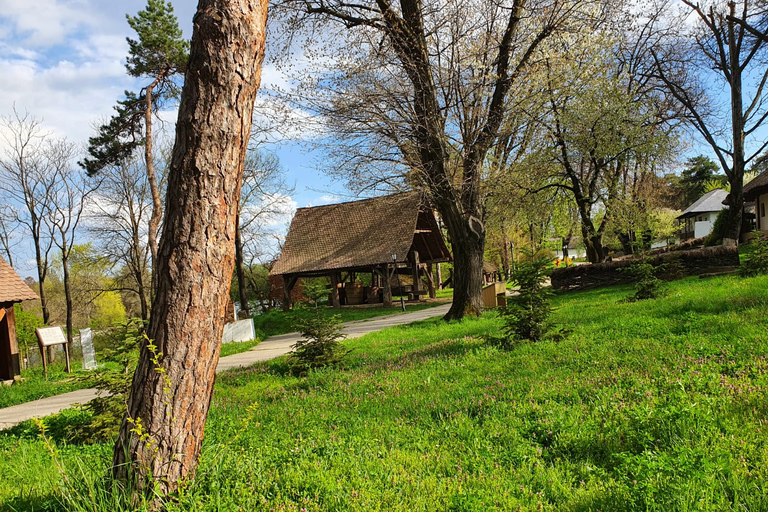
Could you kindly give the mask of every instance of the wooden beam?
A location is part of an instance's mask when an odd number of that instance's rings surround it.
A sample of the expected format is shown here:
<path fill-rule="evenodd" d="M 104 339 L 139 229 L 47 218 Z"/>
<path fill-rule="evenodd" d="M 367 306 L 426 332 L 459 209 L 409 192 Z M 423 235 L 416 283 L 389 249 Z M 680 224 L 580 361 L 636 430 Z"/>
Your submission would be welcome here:
<path fill-rule="evenodd" d="M 283 275 L 284 287 L 283 302 L 282 307 L 283 311 L 288 311 L 292 308 L 291 292 L 293 288 L 298 280 L 298 276 Z"/>
<path fill-rule="evenodd" d="M 331 303 L 332 307 L 336 309 L 340 309 L 341 307 L 339 296 L 339 286 L 340 278 L 339 273 L 335 272 L 330 273 L 331 289 Z"/>
<path fill-rule="evenodd" d="M 421 290 L 421 285 L 419 275 L 419 256 L 418 251 L 413 250 L 411 254 L 411 264 L 412 268 L 413 288 L 416 293 Z"/>
<path fill-rule="evenodd" d="M 433 299 L 436 298 L 435 284 L 433 272 L 433 266 L 431 263 L 427 265 L 426 269 L 427 285 L 428 289 L 429 297 Z"/>
<path fill-rule="evenodd" d="M 391 276 L 394 275 L 394 268 L 391 274 L 389 269 L 391 265 L 387 264 L 384 268 L 384 280 L 383 303 L 383 307 L 387 308 L 392 307 L 392 297 Z"/>

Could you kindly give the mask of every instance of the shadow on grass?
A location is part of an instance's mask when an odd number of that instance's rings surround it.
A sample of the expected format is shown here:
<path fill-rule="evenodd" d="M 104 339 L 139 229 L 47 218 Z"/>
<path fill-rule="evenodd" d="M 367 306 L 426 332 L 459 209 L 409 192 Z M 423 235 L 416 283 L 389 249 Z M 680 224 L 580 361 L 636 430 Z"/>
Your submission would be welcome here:
<path fill-rule="evenodd" d="M 92 417 L 91 413 L 77 408 L 66 409 L 57 414 L 42 418 L 45 430 L 45 436 L 50 440 L 56 442 L 64 442 L 77 445 L 88 444 L 73 440 L 71 434 L 73 429 L 87 425 Z M 0 436 L 5 437 L 12 437 L 22 439 L 39 439 L 41 436 L 41 430 L 37 423 L 33 420 L 27 420 L 7 429 L 0 431 Z"/>

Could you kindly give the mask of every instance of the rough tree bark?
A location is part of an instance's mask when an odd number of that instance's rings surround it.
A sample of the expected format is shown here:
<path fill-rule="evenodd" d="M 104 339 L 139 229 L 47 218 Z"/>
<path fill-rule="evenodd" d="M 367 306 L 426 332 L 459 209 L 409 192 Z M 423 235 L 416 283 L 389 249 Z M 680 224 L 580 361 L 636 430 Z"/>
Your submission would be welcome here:
<path fill-rule="evenodd" d="M 188 70 L 182 94 L 169 177 L 165 219 L 156 263 L 157 285 L 147 334 L 157 348 L 143 344 L 137 369 L 133 379 L 126 417 L 122 423 L 113 454 L 114 474 L 117 478 L 134 478 L 138 489 L 146 489 L 149 477 L 155 480 L 156 489 L 165 494 L 176 490 L 180 481 L 194 477 L 210 403 L 234 261 L 235 220 L 237 215 L 245 154 L 250 134 L 253 105 L 260 82 L 260 72 L 264 51 L 267 0 L 200 0 L 195 17 Z"/>

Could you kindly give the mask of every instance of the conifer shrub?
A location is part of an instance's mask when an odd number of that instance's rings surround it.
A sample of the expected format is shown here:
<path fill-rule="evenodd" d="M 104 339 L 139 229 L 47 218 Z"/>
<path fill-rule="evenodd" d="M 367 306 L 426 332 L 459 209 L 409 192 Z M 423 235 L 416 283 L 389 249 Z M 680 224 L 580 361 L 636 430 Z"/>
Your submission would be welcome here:
<path fill-rule="evenodd" d="M 633 301 L 658 298 L 666 294 L 666 289 L 662 280 L 657 277 L 657 273 L 664 271 L 665 265 L 654 266 L 647 260 L 639 260 L 639 261 L 621 270 L 629 275 L 635 283 L 635 294 L 627 299 Z"/>
<path fill-rule="evenodd" d="M 538 342 L 545 338 L 553 331 L 553 327 L 549 320 L 552 309 L 550 301 L 551 295 L 551 289 L 544 286 L 548 276 L 547 264 L 548 260 L 542 258 L 518 264 L 517 268 L 511 272 L 512 281 L 519 287 L 518 293 L 507 299 L 507 308 L 502 311 L 505 324 L 504 329 L 504 337 L 500 343 L 503 348 L 509 348 L 520 341 L 529 341 Z"/>
<path fill-rule="evenodd" d="M 342 332 L 342 324 L 340 315 L 325 316 L 320 310 L 316 310 L 315 315 L 298 321 L 298 325 L 302 338 L 292 346 L 291 359 L 290 364 L 292 373 L 296 375 L 305 375 L 311 369 L 333 366 L 341 361 L 348 352 L 344 351 L 343 346 L 339 341 L 346 337 Z"/>
<path fill-rule="evenodd" d="M 768 240 L 763 240 L 761 231 L 753 232 L 753 237 L 749 244 L 745 246 L 743 259 L 739 267 L 739 274 L 744 277 L 751 277 L 764 274 L 768 274 Z"/>
<path fill-rule="evenodd" d="M 143 338 L 144 323 L 137 318 L 114 326 L 101 336 L 109 339 L 99 341 L 108 347 L 101 350 L 101 359 L 105 364 L 82 378 L 88 382 L 95 388 L 105 393 L 83 405 L 82 409 L 91 414 L 87 421 L 77 422 L 67 426 L 67 438 L 74 442 L 89 443 L 110 442 L 117 435 L 120 424 L 125 413 L 127 400 L 133 376 L 138 360 L 140 343 Z"/>

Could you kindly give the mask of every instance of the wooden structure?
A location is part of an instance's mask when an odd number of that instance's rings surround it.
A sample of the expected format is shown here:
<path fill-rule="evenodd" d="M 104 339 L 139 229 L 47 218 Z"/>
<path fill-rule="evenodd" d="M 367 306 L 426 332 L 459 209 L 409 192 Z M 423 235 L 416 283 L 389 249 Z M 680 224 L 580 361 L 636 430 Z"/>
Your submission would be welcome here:
<path fill-rule="evenodd" d="M 488 308 L 495 307 L 506 307 L 506 283 L 501 281 L 497 281 L 483 287 L 482 292 L 483 306 Z"/>
<path fill-rule="evenodd" d="M 15 323 L 14 304 L 26 300 L 38 299 L 38 295 L 26 285 L 10 265 L 0 258 L 0 380 L 10 380 L 20 374 L 20 365 L 19 354 Z"/>
<path fill-rule="evenodd" d="M 756 228 L 760 230 L 765 234 L 768 234 L 768 208 L 765 203 L 768 203 L 768 171 L 764 171 L 759 175 L 744 186 L 743 192 L 744 202 L 755 202 Z"/>
<path fill-rule="evenodd" d="M 282 276 L 284 282 L 283 309 L 291 308 L 291 291 L 300 277 L 329 277 L 331 282 L 330 301 L 335 308 L 343 304 L 382 303 L 387 307 L 392 301 L 392 281 L 395 273 L 411 275 L 413 286 L 408 292 L 410 299 L 417 299 L 426 293 L 421 286 L 421 274 L 432 264 L 450 261 L 450 254 L 432 210 L 426 207 L 421 195 L 415 191 L 344 203 L 298 209 L 292 222 L 279 259 L 273 265 L 270 276 Z M 365 287 L 355 279 L 359 273 L 371 273 L 371 286 Z M 427 273 L 430 292 L 434 293 L 434 279 Z"/>
<path fill-rule="evenodd" d="M 47 365 L 46 350 L 50 347 L 57 345 L 62 345 L 65 353 L 66 369 L 67 374 L 71 372 L 69 351 L 67 341 L 61 326 L 55 326 L 53 327 L 44 327 L 36 329 L 36 335 L 38 339 L 38 344 L 43 364 L 45 377 L 47 377 Z"/>

